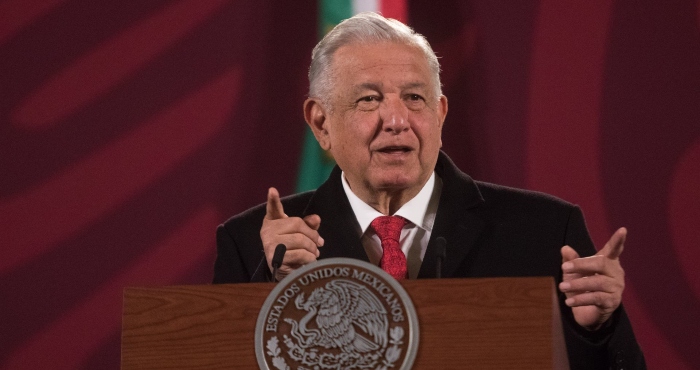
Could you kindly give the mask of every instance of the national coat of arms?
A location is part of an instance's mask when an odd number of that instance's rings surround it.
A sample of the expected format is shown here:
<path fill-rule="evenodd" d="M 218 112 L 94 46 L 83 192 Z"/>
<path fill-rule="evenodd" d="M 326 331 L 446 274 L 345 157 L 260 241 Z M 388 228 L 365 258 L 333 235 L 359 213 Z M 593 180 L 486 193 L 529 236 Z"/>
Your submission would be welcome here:
<path fill-rule="evenodd" d="M 256 329 L 256 353 L 260 367 L 264 369 L 277 370 L 367 369 L 372 370 L 409 369 L 415 358 L 418 342 L 418 323 L 415 310 L 405 291 L 392 277 L 377 267 L 362 261 L 344 258 L 336 258 L 313 263 L 294 272 L 277 285 L 268 297 L 258 318 Z"/>

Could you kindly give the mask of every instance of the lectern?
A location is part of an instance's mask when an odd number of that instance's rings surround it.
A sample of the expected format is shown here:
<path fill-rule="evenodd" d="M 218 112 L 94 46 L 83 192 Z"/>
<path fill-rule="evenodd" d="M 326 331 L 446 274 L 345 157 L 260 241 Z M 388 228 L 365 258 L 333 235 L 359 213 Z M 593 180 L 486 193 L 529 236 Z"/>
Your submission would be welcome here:
<path fill-rule="evenodd" d="M 419 346 L 413 369 L 569 369 L 553 278 L 537 278 L 499 278 L 410 280 L 400 283 L 409 295 L 417 311 L 420 328 Z M 254 369 L 258 367 L 255 354 L 254 337 L 256 321 L 264 301 L 274 286 L 273 282 L 244 284 L 206 285 L 124 289 L 124 299 L 121 360 L 123 369 Z"/>

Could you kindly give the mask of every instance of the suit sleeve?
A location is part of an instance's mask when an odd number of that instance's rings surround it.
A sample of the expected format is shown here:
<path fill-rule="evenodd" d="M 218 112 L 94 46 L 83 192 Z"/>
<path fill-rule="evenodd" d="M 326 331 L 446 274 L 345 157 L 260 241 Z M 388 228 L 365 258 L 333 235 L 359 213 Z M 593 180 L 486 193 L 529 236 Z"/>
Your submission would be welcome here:
<path fill-rule="evenodd" d="M 218 226 L 217 231 L 217 257 L 215 263 L 213 284 L 231 283 L 240 283 L 250 281 L 250 277 L 246 271 L 239 253 L 237 245 L 233 238 L 223 224 Z"/>
<path fill-rule="evenodd" d="M 615 311 L 605 327 L 595 332 L 590 332 L 578 325 L 575 321 L 571 308 L 564 304 L 565 296 L 560 291 L 559 298 L 565 336 L 571 369 L 646 369 L 643 355 L 632 330 L 631 324 L 622 305 Z M 566 237 L 564 243 L 574 248 L 582 257 L 593 255 L 596 251 L 587 230 L 582 212 L 578 207 L 573 207 L 567 224 Z"/>
<path fill-rule="evenodd" d="M 249 249 L 246 254 L 240 249 L 240 245 L 232 235 L 223 223 L 217 229 L 217 256 L 215 264 L 213 284 L 234 283 L 259 282 L 267 282 L 271 281 L 271 273 L 267 265 L 264 253 L 260 249 L 259 253 Z"/>

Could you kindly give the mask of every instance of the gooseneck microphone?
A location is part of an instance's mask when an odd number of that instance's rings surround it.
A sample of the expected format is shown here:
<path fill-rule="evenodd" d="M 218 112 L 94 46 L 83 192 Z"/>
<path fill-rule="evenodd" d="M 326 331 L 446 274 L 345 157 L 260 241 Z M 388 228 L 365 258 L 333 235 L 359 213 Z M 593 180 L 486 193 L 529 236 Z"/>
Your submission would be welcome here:
<path fill-rule="evenodd" d="M 272 275 L 272 281 L 276 281 L 277 277 L 277 273 L 279 268 L 282 264 L 287 247 L 283 244 L 278 244 L 275 249 L 271 263 L 273 268 Z"/>
<path fill-rule="evenodd" d="M 441 278 L 442 270 L 442 266 L 444 261 L 446 257 L 446 239 L 443 237 L 436 238 L 435 248 L 437 256 L 436 269 L 436 278 Z"/>

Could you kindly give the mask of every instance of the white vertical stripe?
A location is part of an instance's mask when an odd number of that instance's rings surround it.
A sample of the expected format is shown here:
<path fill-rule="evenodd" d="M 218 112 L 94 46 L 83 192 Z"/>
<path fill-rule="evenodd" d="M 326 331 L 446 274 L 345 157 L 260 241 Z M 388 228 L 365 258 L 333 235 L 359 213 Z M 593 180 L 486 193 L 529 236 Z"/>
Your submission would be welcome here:
<path fill-rule="evenodd" d="M 353 15 L 363 12 L 380 12 L 380 0 L 352 0 Z"/>

